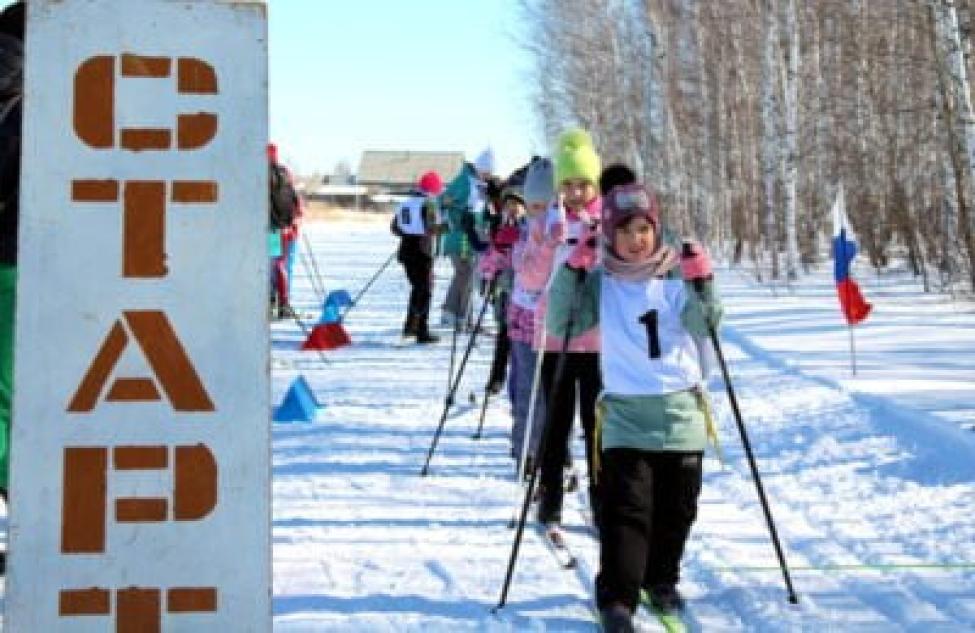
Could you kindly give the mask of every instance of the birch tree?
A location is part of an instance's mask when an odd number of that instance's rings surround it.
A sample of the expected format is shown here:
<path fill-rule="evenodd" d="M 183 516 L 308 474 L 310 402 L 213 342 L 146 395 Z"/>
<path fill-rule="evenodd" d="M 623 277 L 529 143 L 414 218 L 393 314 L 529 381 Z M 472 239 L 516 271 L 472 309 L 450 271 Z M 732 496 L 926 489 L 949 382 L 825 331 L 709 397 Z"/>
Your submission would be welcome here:
<path fill-rule="evenodd" d="M 785 0 L 785 29 L 784 52 L 785 58 L 784 107 L 784 145 L 783 168 L 785 176 L 783 181 L 784 197 L 784 218 L 786 242 L 785 259 L 786 275 L 789 280 L 798 280 L 797 198 L 799 161 L 798 148 L 799 120 L 798 98 L 799 90 L 799 34 L 795 0 Z"/>
<path fill-rule="evenodd" d="M 778 105 L 776 81 L 777 75 L 777 31 L 776 14 L 772 0 L 765 0 L 762 4 L 764 23 L 764 52 L 762 70 L 762 104 L 761 117 L 763 134 L 762 153 L 764 191 L 763 233 L 765 254 L 770 258 L 770 277 L 778 280 L 779 272 L 778 242 L 776 238 L 775 205 L 776 177 L 779 166 L 779 150 L 780 144 L 778 124 Z"/>
<path fill-rule="evenodd" d="M 971 193 L 973 189 L 975 162 L 975 118 L 964 59 L 955 0 L 930 0 L 934 37 L 934 47 L 936 55 L 941 54 L 939 62 L 941 83 L 951 142 L 950 152 L 953 166 L 958 207 L 958 230 L 966 248 L 971 285 L 975 289 L 975 232 L 971 220 Z"/>

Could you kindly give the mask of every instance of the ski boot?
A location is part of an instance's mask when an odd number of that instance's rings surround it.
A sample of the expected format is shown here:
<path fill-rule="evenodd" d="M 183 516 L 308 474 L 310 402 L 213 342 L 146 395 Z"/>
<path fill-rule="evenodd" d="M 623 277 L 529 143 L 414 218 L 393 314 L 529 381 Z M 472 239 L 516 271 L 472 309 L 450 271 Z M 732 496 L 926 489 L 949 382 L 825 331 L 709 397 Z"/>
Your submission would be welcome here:
<path fill-rule="evenodd" d="M 422 344 L 434 344 L 440 341 L 439 337 L 428 332 L 417 334 L 417 343 Z"/>
<path fill-rule="evenodd" d="M 685 602 L 683 598 L 677 590 L 675 585 L 667 583 L 658 583 L 646 590 L 646 598 L 652 608 L 665 614 L 680 611 L 684 608 Z"/>
<path fill-rule="evenodd" d="M 417 336 L 419 327 L 419 319 L 414 315 L 409 315 L 405 321 L 402 333 L 402 337 L 405 339 Z"/>
<path fill-rule="evenodd" d="M 619 603 L 614 603 L 600 611 L 600 621 L 602 629 L 605 633 L 635 633 L 631 612 L 623 605 Z"/>

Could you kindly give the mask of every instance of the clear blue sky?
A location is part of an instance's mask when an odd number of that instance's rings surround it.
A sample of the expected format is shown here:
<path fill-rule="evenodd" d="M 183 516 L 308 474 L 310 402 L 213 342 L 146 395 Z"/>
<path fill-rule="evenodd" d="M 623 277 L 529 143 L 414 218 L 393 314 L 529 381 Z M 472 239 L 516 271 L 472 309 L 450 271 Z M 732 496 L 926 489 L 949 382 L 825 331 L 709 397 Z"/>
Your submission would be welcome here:
<path fill-rule="evenodd" d="M 471 159 L 489 144 L 494 148 L 502 174 L 526 162 L 540 142 L 526 89 L 528 59 L 515 38 L 522 28 L 517 0 L 269 0 L 270 96 L 270 127 L 272 140 L 278 143 L 282 158 L 302 173 L 331 172 L 338 161 L 345 160 L 356 170 L 363 149 L 462 151 Z"/>
<path fill-rule="evenodd" d="M 517 0 L 269 0 L 270 132 L 285 161 L 302 173 L 331 172 L 338 161 L 345 160 L 356 170 L 363 149 L 462 151 L 472 160 L 488 144 L 494 148 L 502 175 L 527 161 L 531 153 L 544 151 L 544 139 L 539 138 L 526 87 L 529 59 L 518 43 L 523 27 Z M 11 1 L 0 0 L 1 8 Z"/>

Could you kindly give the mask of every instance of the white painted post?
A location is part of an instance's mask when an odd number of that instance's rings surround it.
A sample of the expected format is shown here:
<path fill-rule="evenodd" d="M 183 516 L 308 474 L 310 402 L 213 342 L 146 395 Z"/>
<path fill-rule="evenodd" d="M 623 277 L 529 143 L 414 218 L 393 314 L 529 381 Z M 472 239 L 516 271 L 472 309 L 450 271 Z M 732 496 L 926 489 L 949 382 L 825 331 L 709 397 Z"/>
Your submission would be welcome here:
<path fill-rule="evenodd" d="M 15 383 L 8 579 L 4 628 L 13 631 L 270 631 L 270 449 L 267 301 L 267 14 L 263 3 L 204 0 L 31 0 L 28 4 Z"/>

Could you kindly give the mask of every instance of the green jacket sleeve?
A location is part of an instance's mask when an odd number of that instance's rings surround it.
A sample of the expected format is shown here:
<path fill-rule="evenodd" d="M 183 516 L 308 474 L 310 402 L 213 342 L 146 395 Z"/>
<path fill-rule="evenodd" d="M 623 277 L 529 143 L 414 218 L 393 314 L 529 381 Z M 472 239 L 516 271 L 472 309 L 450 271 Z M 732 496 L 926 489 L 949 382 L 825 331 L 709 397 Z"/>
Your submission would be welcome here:
<path fill-rule="evenodd" d="M 575 308 L 570 337 L 574 337 L 598 325 L 599 319 L 599 294 L 602 271 L 598 269 L 587 273 L 580 280 L 579 271 L 563 266 L 558 269 L 549 291 L 546 313 L 546 332 L 557 337 L 564 337 L 569 324 L 570 312 Z"/>
<path fill-rule="evenodd" d="M 711 329 L 717 330 L 723 316 L 723 307 L 714 284 L 713 280 L 703 280 L 699 291 L 692 282 L 688 281 L 685 284 L 687 299 L 681 314 L 682 323 L 687 331 L 697 337 L 707 338 Z"/>

